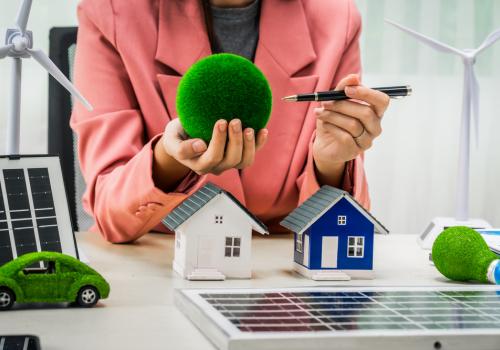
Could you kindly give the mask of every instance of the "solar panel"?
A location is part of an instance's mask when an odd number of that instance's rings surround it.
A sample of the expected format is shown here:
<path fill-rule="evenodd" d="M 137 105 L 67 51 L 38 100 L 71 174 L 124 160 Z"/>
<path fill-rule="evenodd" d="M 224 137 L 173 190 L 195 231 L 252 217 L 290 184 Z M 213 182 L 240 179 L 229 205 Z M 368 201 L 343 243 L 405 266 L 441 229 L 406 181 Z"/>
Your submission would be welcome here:
<path fill-rule="evenodd" d="M 405 349 L 497 349 L 500 342 L 500 287 L 495 286 L 459 287 L 383 287 L 347 288 L 323 287 L 272 289 L 247 289 L 178 290 L 176 294 L 176 304 L 219 349 L 268 349 L 275 348 L 298 349 L 401 349 L 403 344 Z"/>
<path fill-rule="evenodd" d="M 40 350 L 40 343 L 38 337 L 29 335 L 24 336 L 26 335 L 5 336 L 0 335 L 0 350 Z"/>
<path fill-rule="evenodd" d="M 52 251 L 65 253 L 74 257 L 78 257 L 60 165 L 58 157 L 50 156 L 23 156 L 19 157 L 0 157 L 0 265 L 26 253 L 41 251 Z"/>

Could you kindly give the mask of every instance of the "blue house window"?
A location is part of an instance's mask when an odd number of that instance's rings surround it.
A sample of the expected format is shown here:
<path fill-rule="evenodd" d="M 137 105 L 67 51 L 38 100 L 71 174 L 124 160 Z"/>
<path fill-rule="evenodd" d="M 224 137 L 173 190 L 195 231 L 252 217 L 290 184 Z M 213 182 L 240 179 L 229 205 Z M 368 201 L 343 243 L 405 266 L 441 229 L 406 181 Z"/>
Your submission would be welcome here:
<path fill-rule="evenodd" d="M 304 252 L 303 251 L 303 233 L 298 233 L 296 236 L 296 251 L 300 253 Z"/>
<path fill-rule="evenodd" d="M 365 238 L 361 236 L 349 236 L 348 239 L 348 250 L 347 257 L 350 258 L 363 258 L 364 256 L 364 248 Z"/>
<path fill-rule="evenodd" d="M 345 226 L 347 223 L 347 216 L 343 215 L 339 215 L 338 218 L 337 222 L 339 226 Z"/>

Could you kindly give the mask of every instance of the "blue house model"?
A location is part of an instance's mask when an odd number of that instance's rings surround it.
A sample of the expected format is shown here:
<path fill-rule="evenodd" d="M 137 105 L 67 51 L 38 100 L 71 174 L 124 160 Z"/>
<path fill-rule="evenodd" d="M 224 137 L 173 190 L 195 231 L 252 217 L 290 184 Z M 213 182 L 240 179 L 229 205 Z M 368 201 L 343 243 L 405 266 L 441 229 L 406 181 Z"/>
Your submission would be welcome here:
<path fill-rule="evenodd" d="M 389 234 L 388 230 L 346 192 L 330 186 L 324 186 L 286 217 L 280 224 L 294 233 L 294 264 L 295 270 L 301 274 L 314 280 L 332 280 L 369 279 L 373 278 L 373 259 L 374 237 L 375 233 Z"/>

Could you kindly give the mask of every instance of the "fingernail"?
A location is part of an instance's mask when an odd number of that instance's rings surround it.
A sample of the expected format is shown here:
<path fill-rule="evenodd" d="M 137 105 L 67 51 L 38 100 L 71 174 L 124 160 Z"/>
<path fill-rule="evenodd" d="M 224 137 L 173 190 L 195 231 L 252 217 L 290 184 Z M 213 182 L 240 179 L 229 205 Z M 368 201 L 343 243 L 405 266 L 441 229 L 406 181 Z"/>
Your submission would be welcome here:
<path fill-rule="evenodd" d="M 324 108 L 322 107 L 316 107 L 315 109 L 314 107 L 314 112 L 317 114 L 321 114 L 324 110 Z"/>
<path fill-rule="evenodd" d="M 263 136 L 266 137 L 267 137 L 269 133 L 268 129 L 264 129 L 261 131 Z"/>
<path fill-rule="evenodd" d="M 227 127 L 227 122 L 224 120 L 222 120 L 218 122 L 218 125 L 219 131 L 224 132 L 226 131 Z"/>
<path fill-rule="evenodd" d="M 248 141 L 252 141 L 254 138 L 254 130 L 252 129 L 248 129 L 245 133 L 245 135 Z"/>
<path fill-rule="evenodd" d="M 351 86 L 347 86 L 346 88 L 345 86 L 345 91 L 347 95 L 354 95 L 356 93 L 357 89 L 356 87 Z"/>
<path fill-rule="evenodd" d="M 237 119 L 236 119 L 231 122 L 231 125 L 234 132 L 241 132 L 242 128 L 241 121 Z"/>
<path fill-rule="evenodd" d="M 192 146 L 194 151 L 198 153 L 200 153 L 206 150 L 206 146 L 204 142 L 200 140 L 198 140 L 194 142 Z"/>

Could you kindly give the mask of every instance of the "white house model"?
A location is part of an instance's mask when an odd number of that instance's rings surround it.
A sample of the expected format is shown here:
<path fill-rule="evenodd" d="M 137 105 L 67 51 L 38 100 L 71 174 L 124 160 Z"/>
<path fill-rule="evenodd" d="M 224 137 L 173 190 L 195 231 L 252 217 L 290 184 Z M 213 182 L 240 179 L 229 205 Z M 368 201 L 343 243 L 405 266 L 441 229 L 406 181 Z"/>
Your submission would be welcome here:
<path fill-rule="evenodd" d="M 234 196 L 211 183 L 207 183 L 178 206 L 163 220 L 164 225 L 175 232 L 175 255 L 172 269 L 188 280 L 223 280 L 227 278 L 251 278 L 251 249 L 252 229 L 262 234 L 269 234 L 266 226 L 246 209 Z"/>

